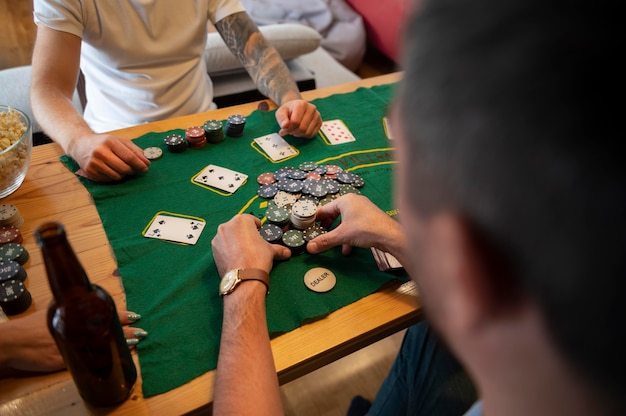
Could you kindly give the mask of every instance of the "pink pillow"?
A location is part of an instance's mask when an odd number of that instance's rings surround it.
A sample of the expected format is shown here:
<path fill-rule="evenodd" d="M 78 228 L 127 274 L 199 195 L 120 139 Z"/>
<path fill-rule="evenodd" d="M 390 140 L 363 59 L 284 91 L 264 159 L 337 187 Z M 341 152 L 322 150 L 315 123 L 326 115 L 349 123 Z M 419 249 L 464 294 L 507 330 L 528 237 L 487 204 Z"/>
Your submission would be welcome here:
<path fill-rule="evenodd" d="M 398 63 L 402 28 L 405 18 L 409 12 L 409 7 L 415 0 L 345 0 L 356 12 L 362 16 L 367 30 L 368 39 L 374 46 L 391 59 Z"/>

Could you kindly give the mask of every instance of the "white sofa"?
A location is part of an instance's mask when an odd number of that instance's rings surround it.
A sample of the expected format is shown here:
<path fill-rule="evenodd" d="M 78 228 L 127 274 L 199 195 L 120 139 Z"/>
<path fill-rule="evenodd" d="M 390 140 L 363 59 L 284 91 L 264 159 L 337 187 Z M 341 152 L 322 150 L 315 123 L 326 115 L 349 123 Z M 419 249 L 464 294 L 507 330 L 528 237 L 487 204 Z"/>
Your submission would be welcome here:
<path fill-rule="evenodd" d="M 358 80 L 359 77 L 341 65 L 327 52 L 320 47 L 321 37 L 314 29 L 298 24 L 281 24 L 262 26 L 260 30 L 279 52 L 289 67 L 294 78 L 302 90 L 325 87 Z M 207 38 L 207 47 L 205 53 L 208 72 L 214 84 L 214 100 L 219 107 L 259 99 L 261 97 L 251 79 L 227 48 L 218 33 L 210 32 Z M 0 70 L 0 104 L 10 105 L 27 113 L 33 123 L 33 132 L 37 135 L 43 131 L 32 114 L 29 90 L 30 86 L 31 70 L 30 65 Z M 74 94 L 74 105 L 82 111 L 78 93 Z"/>

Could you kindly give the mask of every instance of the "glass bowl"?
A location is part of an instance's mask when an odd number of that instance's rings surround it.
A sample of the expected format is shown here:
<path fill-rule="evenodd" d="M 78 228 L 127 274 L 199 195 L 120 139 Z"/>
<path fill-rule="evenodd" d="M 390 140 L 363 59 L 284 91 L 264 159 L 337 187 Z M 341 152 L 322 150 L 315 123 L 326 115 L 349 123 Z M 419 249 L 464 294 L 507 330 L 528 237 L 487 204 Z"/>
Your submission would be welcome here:
<path fill-rule="evenodd" d="M 4 105 L 0 105 L 0 199 L 9 195 L 19 188 L 24 179 L 29 166 L 32 147 L 32 125 L 28 116 L 20 110 Z"/>

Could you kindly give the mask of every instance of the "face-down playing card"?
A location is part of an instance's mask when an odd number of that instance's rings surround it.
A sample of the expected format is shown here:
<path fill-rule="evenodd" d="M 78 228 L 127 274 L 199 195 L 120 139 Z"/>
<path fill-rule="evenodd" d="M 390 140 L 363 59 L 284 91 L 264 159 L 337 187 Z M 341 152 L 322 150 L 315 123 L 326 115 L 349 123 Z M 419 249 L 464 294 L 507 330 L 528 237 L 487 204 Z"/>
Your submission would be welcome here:
<path fill-rule="evenodd" d="M 233 193 L 247 181 L 248 175 L 215 165 L 209 165 L 199 173 L 193 177 L 193 182 L 199 185 L 217 189 L 225 192 L 229 194 Z"/>
<path fill-rule="evenodd" d="M 206 224 L 204 220 L 196 217 L 182 216 L 178 214 L 158 212 L 142 233 L 145 237 L 192 245 L 196 244 Z"/>

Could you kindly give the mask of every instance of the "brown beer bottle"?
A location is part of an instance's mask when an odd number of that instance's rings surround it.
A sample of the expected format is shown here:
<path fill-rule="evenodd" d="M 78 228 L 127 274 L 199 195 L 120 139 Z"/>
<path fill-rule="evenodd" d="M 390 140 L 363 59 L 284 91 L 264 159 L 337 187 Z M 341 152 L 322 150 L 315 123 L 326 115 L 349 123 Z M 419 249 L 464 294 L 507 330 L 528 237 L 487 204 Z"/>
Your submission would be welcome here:
<path fill-rule="evenodd" d="M 126 400 L 129 396 L 137 377 L 136 369 L 126 342 L 113 299 L 105 290 L 91 283 L 67 239 L 63 226 L 58 223 L 50 222 L 42 225 L 34 232 L 42 252 L 50 287 L 54 298 L 49 307 L 47 317 L 48 327 L 74 380 L 80 394 L 85 401 L 94 406 L 111 406 Z"/>

